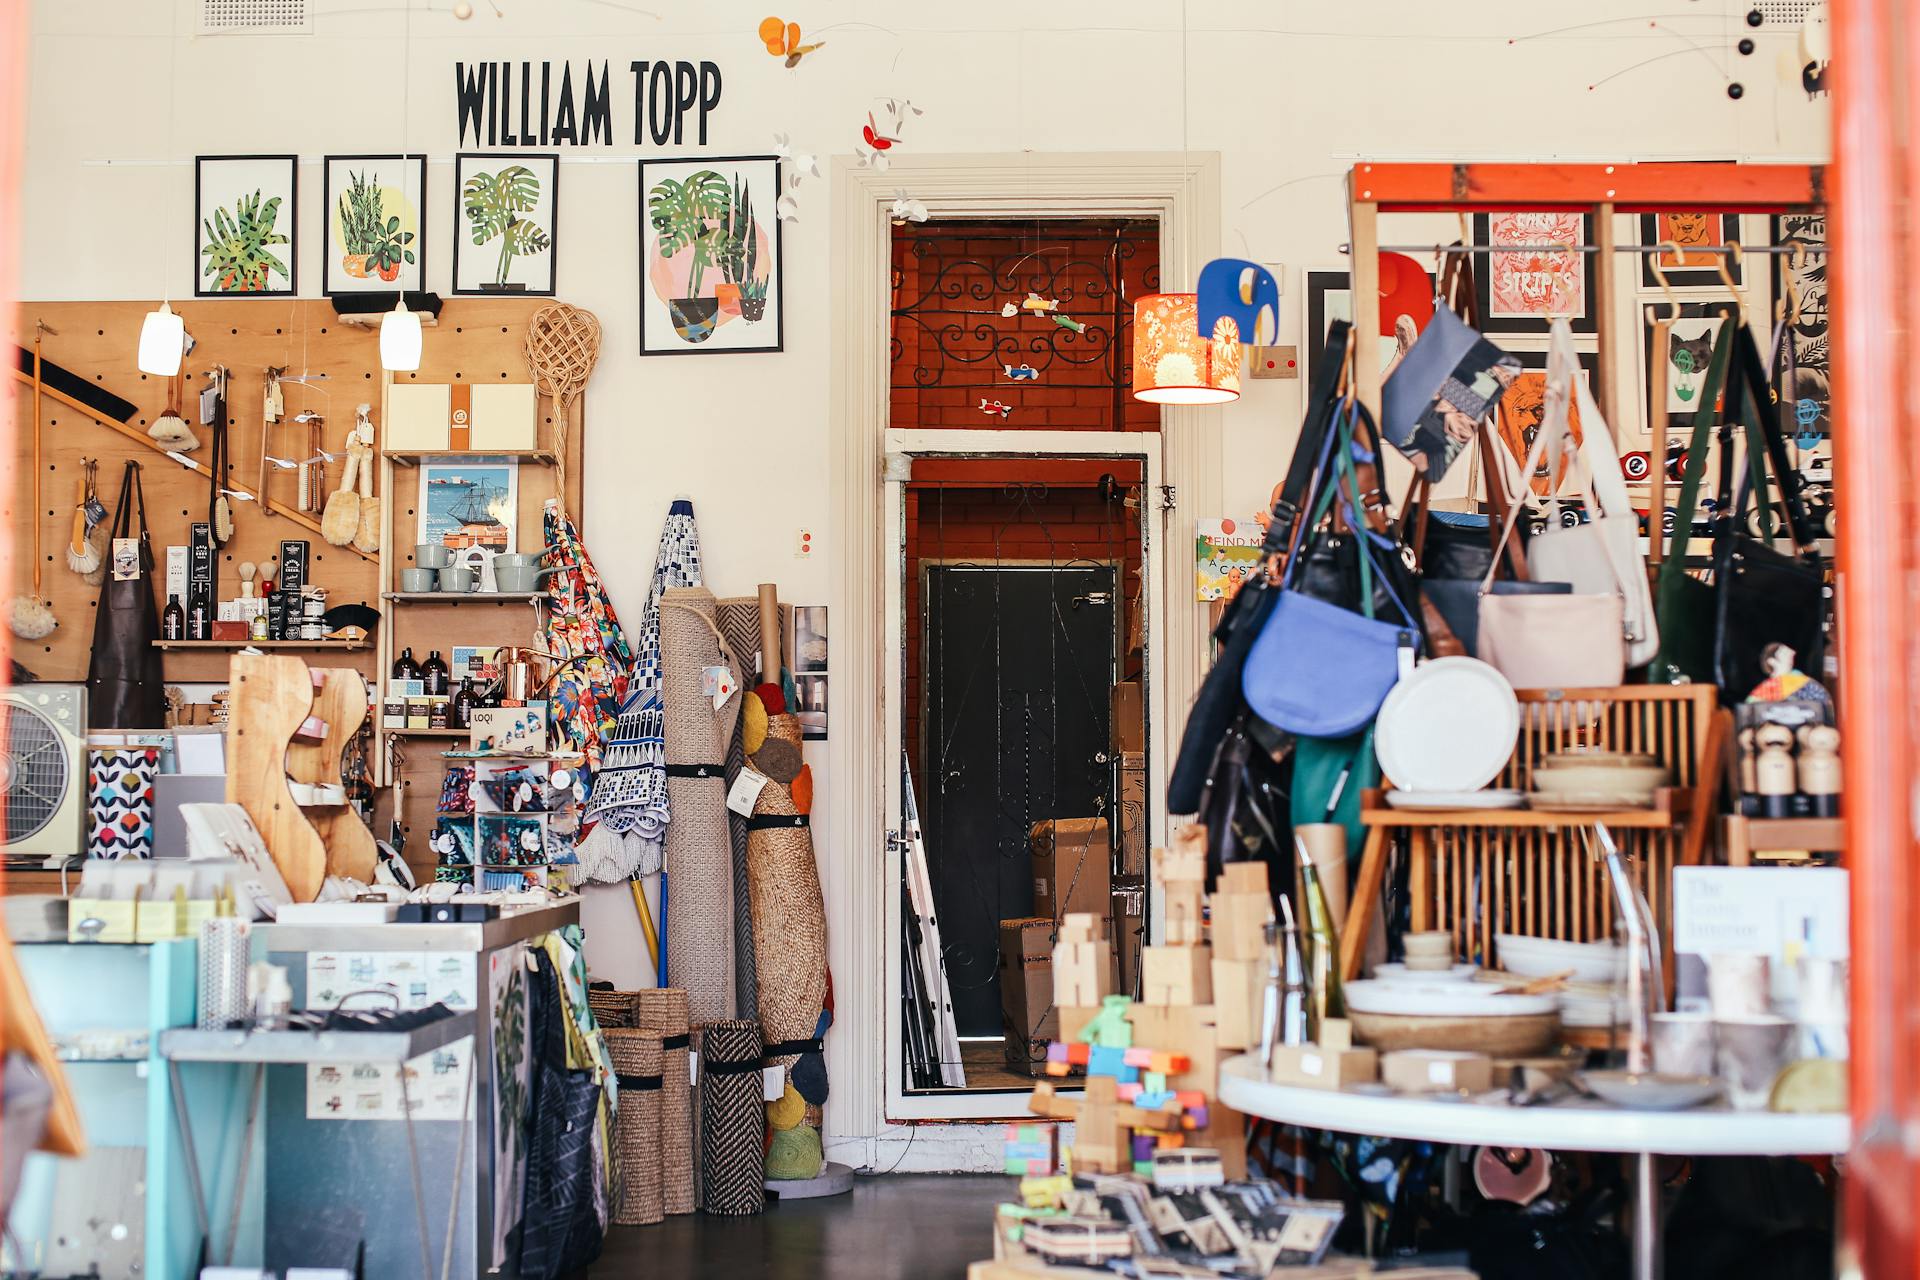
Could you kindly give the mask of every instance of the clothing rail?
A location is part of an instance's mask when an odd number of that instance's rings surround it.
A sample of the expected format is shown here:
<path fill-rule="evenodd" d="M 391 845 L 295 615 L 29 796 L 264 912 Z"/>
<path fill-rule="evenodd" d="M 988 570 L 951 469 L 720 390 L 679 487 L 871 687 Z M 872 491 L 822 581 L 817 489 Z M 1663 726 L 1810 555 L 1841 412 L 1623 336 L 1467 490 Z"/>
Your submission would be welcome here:
<path fill-rule="evenodd" d="M 1385 245 L 1377 247 L 1377 251 L 1398 253 L 1485 254 L 1507 252 L 1543 253 L 1552 252 L 1601 253 L 1609 248 L 1601 245 L 1550 243 L 1502 245 L 1456 245 Z M 1739 246 L 1741 255 L 1765 254 L 1791 256 L 1798 250 L 1808 256 L 1821 256 L 1828 252 L 1824 245 L 1800 244 Z M 1730 255 L 1734 249 L 1729 245 L 1685 247 L 1679 254 L 1680 261 L 1696 256 Z M 1671 245 L 1611 245 L 1611 252 L 1633 254 L 1675 253 Z M 1343 254 L 1351 255 L 1351 244 L 1341 244 L 1338 250 Z"/>

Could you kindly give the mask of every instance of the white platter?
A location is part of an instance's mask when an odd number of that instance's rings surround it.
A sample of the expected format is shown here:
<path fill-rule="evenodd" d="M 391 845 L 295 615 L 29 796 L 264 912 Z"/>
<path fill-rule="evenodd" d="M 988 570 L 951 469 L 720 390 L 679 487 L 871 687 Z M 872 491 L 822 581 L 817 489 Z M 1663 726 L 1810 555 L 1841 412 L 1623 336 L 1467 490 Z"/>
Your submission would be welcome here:
<path fill-rule="evenodd" d="M 1400 963 L 1383 963 L 1373 968 L 1373 980 L 1400 983 L 1449 984 L 1471 982 L 1480 971 L 1479 965 L 1470 963 L 1457 963 L 1449 969 L 1435 970 L 1413 970 Z"/>
<path fill-rule="evenodd" d="M 1416 792 L 1474 792 L 1497 778 L 1512 755 L 1519 728 L 1518 704 L 1509 682 L 1491 665 L 1465 656 L 1449 656 L 1426 661 L 1394 686 L 1381 706 L 1375 729 L 1376 749 L 1384 775 L 1398 788 Z"/>
<path fill-rule="evenodd" d="M 1385 793 L 1386 803 L 1392 808 L 1408 810 L 1438 810 L 1517 809 L 1525 804 L 1527 797 L 1523 791 L 1504 789 L 1490 789 L 1461 792 L 1408 791 L 1395 789 Z"/>
<path fill-rule="evenodd" d="M 1559 1007 L 1557 995 L 1508 995 L 1489 985 L 1451 982 L 1409 982 L 1365 980 L 1346 984 L 1342 991 L 1348 1007 L 1355 1012 L 1390 1015 L 1449 1017 L 1518 1016 L 1556 1013 Z"/>

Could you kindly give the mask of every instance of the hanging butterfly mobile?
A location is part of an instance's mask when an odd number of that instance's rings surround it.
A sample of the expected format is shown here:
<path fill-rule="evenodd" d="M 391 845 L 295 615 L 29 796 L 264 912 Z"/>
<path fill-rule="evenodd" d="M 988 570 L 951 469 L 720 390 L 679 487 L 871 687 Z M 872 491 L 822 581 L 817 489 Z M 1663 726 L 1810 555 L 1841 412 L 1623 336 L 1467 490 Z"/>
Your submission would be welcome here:
<path fill-rule="evenodd" d="M 786 22 L 776 16 L 768 16 L 759 24 L 758 35 L 770 55 L 784 58 L 786 68 L 796 68 L 804 56 L 821 48 L 825 42 L 819 40 L 809 43 L 802 43 L 801 27 L 796 23 Z"/>

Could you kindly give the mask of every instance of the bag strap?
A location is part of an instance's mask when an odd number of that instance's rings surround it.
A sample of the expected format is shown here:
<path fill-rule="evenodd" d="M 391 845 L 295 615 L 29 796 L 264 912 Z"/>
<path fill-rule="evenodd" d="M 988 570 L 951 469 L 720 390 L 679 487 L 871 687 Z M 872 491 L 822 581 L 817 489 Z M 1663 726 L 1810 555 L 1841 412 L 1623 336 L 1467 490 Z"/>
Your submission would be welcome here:
<path fill-rule="evenodd" d="M 1772 465 L 1786 510 L 1788 529 L 1797 551 L 1803 558 L 1818 561 L 1817 534 L 1801 495 L 1802 477 L 1793 468 L 1787 453 L 1784 431 L 1772 402 L 1772 384 L 1760 359 L 1757 344 L 1750 329 L 1743 327 L 1738 342 L 1738 356 L 1748 395 L 1748 412 L 1745 416 L 1751 436 L 1757 432 L 1764 451 L 1755 454 L 1754 482 L 1769 528 L 1772 523 L 1764 485 L 1764 468 L 1757 460 L 1763 456 Z"/>
<path fill-rule="evenodd" d="M 1272 504 L 1271 517 L 1262 547 L 1262 558 L 1267 561 L 1269 580 L 1277 578 L 1277 561 L 1293 544 L 1301 509 L 1306 502 L 1338 400 L 1339 381 L 1352 338 L 1349 322 L 1336 320 L 1329 326 L 1324 355 L 1315 371 L 1301 432 L 1280 492 Z"/>
<path fill-rule="evenodd" d="M 1546 455 L 1550 445 L 1555 446 L 1554 453 L 1558 458 L 1558 440 L 1569 430 L 1568 411 L 1572 378 L 1556 376 L 1566 372 L 1564 366 L 1557 366 L 1551 356 L 1542 424 L 1522 468 L 1523 494 L 1529 491 L 1527 479 L 1536 473 Z M 1489 593 L 1498 570 L 1500 554 L 1504 554 L 1518 521 L 1513 518 L 1503 532 L 1500 547 L 1482 582 L 1481 594 Z M 1583 495 L 1593 510 L 1599 506 L 1586 479 L 1586 473 L 1582 471 Z M 1525 498 L 1516 498 L 1516 509 Z"/>
<path fill-rule="evenodd" d="M 139 464 L 130 458 L 125 463 L 122 486 L 110 528 L 110 538 L 116 539 L 131 536 L 131 515 L 134 491 L 138 481 Z"/>
<path fill-rule="evenodd" d="M 1660 565 L 1658 588 L 1662 594 L 1672 589 L 1685 573 L 1685 559 L 1706 465 L 1710 439 L 1718 418 L 1720 392 L 1725 378 L 1732 347 L 1731 325 L 1723 325 L 1712 350 L 1706 375 L 1702 383 L 1700 407 L 1696 414 L 1680 491 L 1676 502 L 1673 541 Z M 1665 359 L 1665 353 L 1655 352 L 1655 359 Z M 1655 538 L 1663 535 L 1656 530 L 1649 530 Z M 1654 513 L 1656 521 L 1664 513 Z"/>

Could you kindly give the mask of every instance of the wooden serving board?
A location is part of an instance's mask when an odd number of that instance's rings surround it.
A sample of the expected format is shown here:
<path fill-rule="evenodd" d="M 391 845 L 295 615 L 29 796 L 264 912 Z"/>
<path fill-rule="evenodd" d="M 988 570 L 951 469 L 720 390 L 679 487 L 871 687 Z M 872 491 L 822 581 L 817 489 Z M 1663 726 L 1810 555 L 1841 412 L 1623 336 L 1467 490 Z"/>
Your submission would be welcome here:
<path fill-rule="evenodd" d="M 226 800 L 241 804 L 255 823 L 295 902 L 315 901 L 327 873 L 326 843 L 293 798 L 288 786 L 289 742 L 314 707 L 311 673 L 301 659 L 283 656 L 235 654 L 231 664 Z"/>

